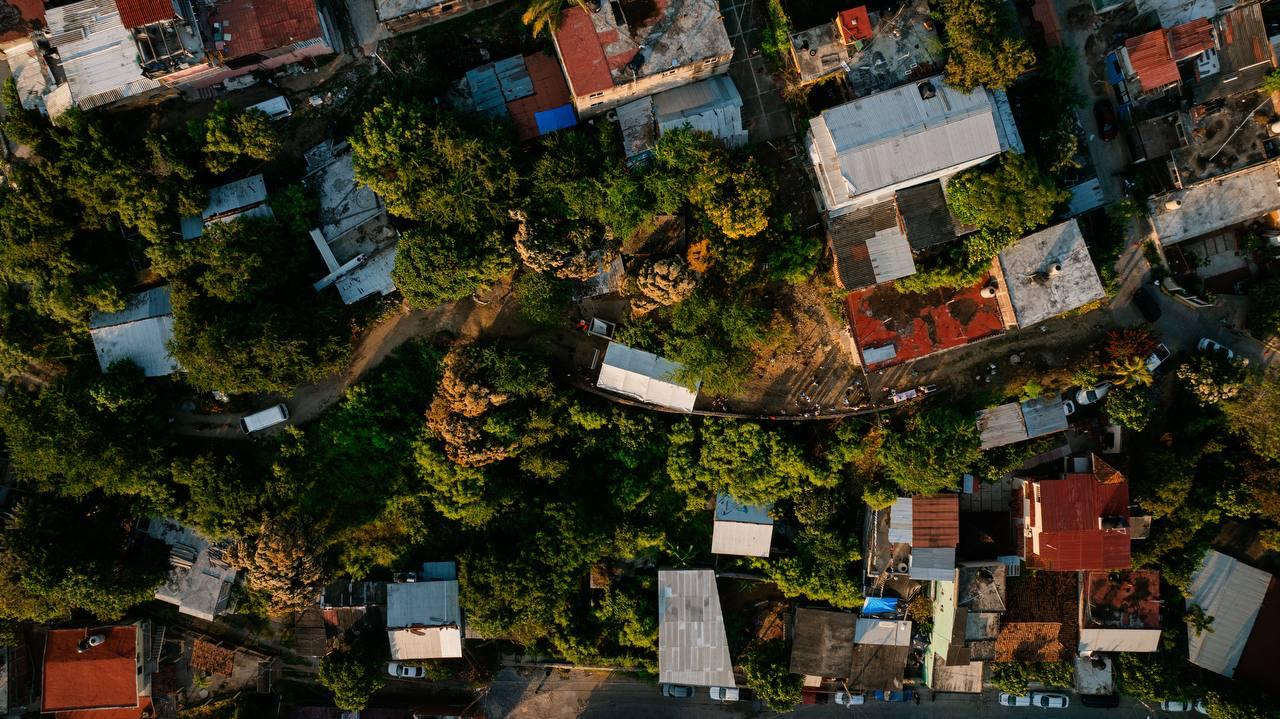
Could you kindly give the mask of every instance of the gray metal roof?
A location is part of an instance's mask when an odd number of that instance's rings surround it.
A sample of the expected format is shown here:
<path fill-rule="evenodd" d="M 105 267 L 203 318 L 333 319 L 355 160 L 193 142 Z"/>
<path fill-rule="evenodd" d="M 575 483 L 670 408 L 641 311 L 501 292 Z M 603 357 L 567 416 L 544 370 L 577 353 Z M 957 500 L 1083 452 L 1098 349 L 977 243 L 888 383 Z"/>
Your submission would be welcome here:
<path fill-rule="evenodd" d="M 1011 402 L 982 410 L 977 413 L 977 426 L 980 433 L 982 449 L 989 449 L 1019 442 L 1029 438 L 1019 402 Z"/>
<path fill-rule="evenodd" d="M 914 274 L 915 270 L 910 245 L 899 224 L 896 203 L 891 200 L 860 208 L 829 218 L 828 237 L 835 260 L 838 279 L 843 287 L 851 290 L 874 285 Z"/>
<path fill-rule="evenodd" d="M 387 587 L 387 626 L 390 628 L 460 625 L 460 612 L 458 602 L 458 582 L 454 580 L 391 583 Z"/>
<path fill-rule="evenodd" d="M 1273 160 L 1200 182 L 1183 189 L 1152 197 L 1149 203 L 1150 218 L 1160 242 L 1166 246 L 1197 237 L 1260 217 L 1280 208 L 1280 176 L 1277 171 L 1277 161 Z M 1175 207 L 1168 207 L 1167 203 L 1181 203 Z"/>
<path fill-rule="evenodd" d="M 1272 579 L 1270 574 L 1244 564 L 1226 555 L 1210 550 L 1205 555 L 1198 570 L 1192 576 L 1188 605 L 1197 604 L 1213 619 L 1211 630 L 1197 634 L 1193 629 L 1188 629 L 1189 662 L 1229 677 L 1234 674 L 1265 598 Z"/>
<path fill-rule="evenodd" d="M 892 543 L 899 543 L 910 544 L 912 540 L 913 518 L 913 506 L 911 497 L 899 497 L 890 508 L 890 514 L 888 534 L 888 541 Z"/>
<path fill-rule="evenodd" d="M 791 673 L 829 677 L 843 677 L 847 675 L 853 655 L 853 638 L 857 616 L 850 613 L 819 609 L 797 608 L 795 614 L 790 669 Z"/>
<path fill-rule="evenodd" d="M 147 93 L 164 87 L 159 81 L 146 77 L 140 64 L 138 49 L 131 30 L 123 25 L 115 0 L 82 0 L 78 2 L 45 9 L 45 23 L 48 33 L 56 43 L 59 63 L 65 82 L 46 97 L 46 105 L 51 116 L 57 116 L 74 104 L 84 109 L 101 106 L 122 99 Z"/>
<path fill-rule="evenodd" d="M 895 198 L 910 247 L 914 250 L 923 250 L 935 245 L 956 240 L 956 233 L 952 217 L 940 181 L 936 180 L 919 185 L 898 190 L 895 194 Z"/>
<path fill-rule="evenodd" d="M 743 101 L 729 74 L 715 76 L 702 81 L 671 89 L 653 96 L 654 111 L 660 134 L 681 127 L 685 127 L 709 133 L 732 147 L 743 146 L 748 138 L 742 122 Z"/>
<path fill-rule="evenodd" d="M 506 101 L 503 96 L 502 90 L 494 64 L 489 64 L 467 71 L 465 77 L 470 93 L 471 100 L 475 111 L 497 117 L 505 117 L 507 113 Z"/>
<path fill-rule="evenodd" d="M 207 221 L 212 218 L 243 210 L 265 202 L 268 196 L 263 175 L 259 174 L 209 189 L 209 202 L 202 214 L 202 219 Z"/>
<path fill-rule="evenodd" d="M 702 687 L 719 686 L 736 687 L 714 571 L 702 570 L 659 570 L 658 577 L 659 652 L 659 682 Z"/>
<path fill-rule="evenodd" d="M 886 690 L 897 691 L 902 689 L 906 663 L 911 650 L 910 646 L 898 646 L 863 644 L 854 645 L 847 685 L 850 689 L 865 690 Z"/>
<path fill-rule="evenodd" d="M 497 61 L 493 65 L 503 97 L 508 102 L 533 95 L 535 91 L 532 80 L 528 72 L 523 56 L 518 55 Z"/>
<path fill-rule="evenodd" d="M 90 333 L 101 368 L 104 372 L 113 362 L 128 359 L 139 365 L 147 376 L 165 376 L 181 368 L 170 354 L 168 344 L 173 334 L 173 318 L 170 305 L 168 286 L 133 295 L 129 300 L 125 309 L 114 313 L 94 313 L 90 320 Z"/>
<path fill-rule="evenodd" d="M 919 580 L 952 581 L 955 575 L 956 561 L 956 551 L 955 547 L 935 548 L 912 547 L 911 560 L 909 574 L 910 578 Z"/>
<path fill-rule="evenodd" d="M 1028 438 L 1033 438 L 1068 430 L 1067 418 L 1063 408 L 1063 402 L 1061 394 L 1054 392 L 1038 398 L 1025 400 L 1020 404 L 1020 408 Z"/>
<path fill-rule="evenodd" d="M 1025 237 L 999 253 L 999 260 L 1008 294 L 1020 327 L 1027 327 L 1098 300 L 1106 295 L 1076 220 L 1072 219 Z"/>
<path fill-rule="evenodd" d="M 604 356 L 597 382 L 599 388 L 634 397 L 642 401 L 687 412 L 692 411 L 698 393 L 672 381 L 675 373 L 682 369 L 682 365 L 671 362 L 654 354 L 626 346 L 616 342 L 610 342 Z"/>

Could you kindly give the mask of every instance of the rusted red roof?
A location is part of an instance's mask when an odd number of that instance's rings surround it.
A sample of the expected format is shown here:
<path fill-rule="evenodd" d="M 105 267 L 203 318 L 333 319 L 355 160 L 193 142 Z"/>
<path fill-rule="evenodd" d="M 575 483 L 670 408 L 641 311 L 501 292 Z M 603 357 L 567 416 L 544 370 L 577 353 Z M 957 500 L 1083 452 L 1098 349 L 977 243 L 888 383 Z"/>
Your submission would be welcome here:
<path fill-rule="evenodd" d="M 1129 497 L 1127 482 L 1101 483 L 1090 473 L 1068 473 L 1063 479 L 1038 481 L 1043 522 L 1039 540 L 1039 553 L 1033 557 L 1028 554 L 1034 565 L 1060 571 L 1124 569 L 1130 566 L 1130 538 L 1127 530 Z M 1123 519 L 1124 529 L 1105 529 L 1100 526 L 1102 517 L 1117 517 Z"/>
<path fill-rule="evenodd" d="M 838 23 L 843 42 L 847 45 L 855 40 L 869 40 L 873 34 L 873 29 L 866 6 L 859 6 L 854 8 L 841 11 L 838 16 Z"/>
<path fill-rule="evenodd" d="M 1180 80 L 1179 71 L 1171 53 L 1171 49 L 1167 32 L 1163 29 L 1158 29 L 1127 40 L 1125 46 L 1129 56 L 1129 61 L 1138 79 L 1142 92 L 1151 92 L 1176 83 Z"/>
<path fill-rule="evenodd" d="M 50 630 L 46 635 L 41 711 L 47 713 L 92 709 L 134 709 L 133 718 L 140 714 L 136 676 L 137 628 L 132 625 L 87 629 Z M 84 638 L 97 634 L 105 635 L 105 642 L 82 652 L 76 647 Z"/>
<path fill-rule="evenodd" d="M 1207 50 L 1215 48 L 1213 24 L 1207 18 L 1199 18 L 1177 26 L 1169 30 L 1170 41 L 1173 59 L 1178 62 L 1191 58 Z"/>
<path fill-rule="evenodd" d="M 175 18 L 176 14 L 171 0 L 115 0 L 122 24 L 129 29 L 152 23 Z"/>
<path fill-rule="evenodd" d="M 8 42 L 29 36 L 31 30 L 45 27 L 45 14 L 43 0 L 10 0 L 9 4 L 15 7 L 27 26 L 13 29 L 0 35 L 0 42 Z"/>
<path fill-rule="evenodd" d="M 284 47 L 297 43 L 321 37 L 322 31 L 317 10 L 313 0 L 232 0 L 218 5 L 211 16 L 211 20 L 228 23 L 225 29 L 232 39 L 222 46 L 225 58 L 232 59 Z"/>
<path fill-rule="evenodd" d="M 954 494 L 914 497 L 912 501 L 912 546 L 922 548 L 955 548 L 959 542 L 959 496 Z"/>
<path fill-rule="evenodd" d="M 141 719 L 145 717 L 155 717 L 151 697 L 139 697 L 140 702 L 137 707 L 114 709 L 99 709 L 59 712 L 55 713 L 55 719 Z M 365 716 L 362 711 L 361 716 Z"/>
<path fill-rule="evenodd" d="M 597 34 L 588 11 L 577 5 L 573 5 L 562 13 L 560 25 L 555 34 L 555 39 L 571 89 L 579 97 L 606 90 L 613 87 L 612 77 L 601 39 Z"/>
<path fill-rule="evenodd" d="M 538 137 L 540 133 L 536 120 L 537 113 L 563 106 L 571 102 L 570 92 L 558 63 L 547 54 L 539 52 L 525 56 L 524 61 L 534 89 L 534 94 L 507 103 L 508 112 L 516 128 L 518 137 L 522 140 Z"/>

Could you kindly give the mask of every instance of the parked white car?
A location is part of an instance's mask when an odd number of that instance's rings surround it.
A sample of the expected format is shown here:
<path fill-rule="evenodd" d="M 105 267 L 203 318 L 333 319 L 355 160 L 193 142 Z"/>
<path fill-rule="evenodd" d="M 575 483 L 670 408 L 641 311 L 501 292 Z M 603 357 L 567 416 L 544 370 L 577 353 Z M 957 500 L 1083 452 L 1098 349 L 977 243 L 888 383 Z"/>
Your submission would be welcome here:
<path fill-rule="evenodd" d="M 1003 706 L 1016 707 L 1027 707 L 1031 705 L 1031 697 L 1026 695 L 1016 695 L 1004 692 L 1001 692 L 998 697 L 998 703 Z"/>
<path fill-rule="evenodd" d="M 735 687 L 710 687 L 709 692 L 710 698 L 717 701 L 727 702 L 739 700 L 739 689 Z"/>
<path fill-rule="evenodd" d="M 1160 702 L 1159 707 L 1163 711 L 1171 713 L 1183 713 L 1192 711 L 1192 702 L 1189 700 L 1167 700 Z"/>
<path fill-rule="evenodd" d="M 1160 343 L 1145 360 L 1146 367 L 1149 372 L 1153 372 L 1164 362 L 1170 357 L 1172 353 L 1165 344 Z"/>
<path fill-rule="evenodd" d="M 1064 413 L 1064 415 L 1069 417 L 1075 413 L 1077 408 L 1074 402 L 1070 400 L 1064 400 L 1062 404 Z"/>
<path fill-rule="evenodd" d="M 1234 352 L 1229 348 L 1209 338 L 1202 338 L 1199 342 L 1197 346 L 1201 352 L 1225 352 L 1229 361 L 1235 358 Z"/>
<path fill-rule="evenodd" d="M 1069 705 L 1069 699 L 1066 695 L 1054 693 L 1037 692 L 1033 692 L 1030 697 L 1032 706 L 1048 709 L 1066 709 Z"/>
<path fill-rule="evenodd" d="M 865 695 L 862 693 L 852 693 L 840 691 L 835 694 L 833 701 L 837 705 L 849 707 L 861 705 L 865 704 Z"/>
<path fill-rule="evenodd" d="M 425 667 L 402 664 L 397 662 L 390 662 L 387 667 L 389 675 L 397 678 L 414 679 L 424 678 L 425 674 Z"/>
<path fill-rule="evenodd" d="M 1075 402 L 1079 405 L 1087 405 L 1096 403 L 1104 397 L 1112 387 L 1111 382 L 1103 382 L 1091 388 L 1083 388 L 1078 391 L 1075 396 Z"/>

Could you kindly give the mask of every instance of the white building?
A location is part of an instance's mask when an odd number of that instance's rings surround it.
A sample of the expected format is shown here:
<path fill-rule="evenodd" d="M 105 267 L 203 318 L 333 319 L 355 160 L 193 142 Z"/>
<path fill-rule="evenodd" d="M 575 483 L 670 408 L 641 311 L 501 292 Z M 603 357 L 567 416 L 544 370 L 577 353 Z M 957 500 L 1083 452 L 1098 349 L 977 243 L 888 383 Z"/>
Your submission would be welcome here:
<path fill-rule="evenodd" d="M 757 557 L 769 557 L 773 531 L 773 519 L 769 513 L 770 507 L 742 504 L 726 493 L 720 493 L 717 498 L 714 520 L 711 552 L 718 554 Z"/>
<path fill-rule="evenodd" d="M 689 413 L 695 404 L 697 393 L 674 381 L 675 376 L 683 367 L 651 353 L 636 349 L 611 341 L 605 353 L 597 383 L 599 388 L 630 396 L 644 402 Z"/>
<path fill-rule="evenodd" d="M 222 559 L 222 552 L 194 530 L 172 520 L 152 517 L 147 523 L 146 534 L 169 545 L 171 569 L 165 583 L 155 592 L 155 598 L 178 606 L 179 612 L 210 621 L 231 608 L 232 592 L 239 574 Z"/>

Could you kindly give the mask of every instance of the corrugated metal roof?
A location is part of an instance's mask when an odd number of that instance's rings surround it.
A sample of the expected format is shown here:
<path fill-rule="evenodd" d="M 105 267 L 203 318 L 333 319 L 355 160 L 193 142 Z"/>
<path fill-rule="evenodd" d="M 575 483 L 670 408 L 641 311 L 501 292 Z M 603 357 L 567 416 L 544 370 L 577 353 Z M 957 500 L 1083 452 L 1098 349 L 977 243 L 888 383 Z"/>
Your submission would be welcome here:
<path fill-rule="evenodd" d="M 1254 219 L 1280 208 L 1280 186 L 1278 186 L 1277 161 L 1273 160 L 1234 172 L 1221 175 L 1180 190 L 1153 197 L 1149 202 L 1150 218 L 1161 243 L 1166 246 L 1198 237 Z M 1165 205 L 1172 202 L 1178 203 L 1174 209 Z"/>
<path fill-rule="evenodd" d="M 956 235 L 953 222 L 940 181 L 932 181 L 924 184 L 899 190 L 895 193 L 895 197 L 907 238 L 912 249 L 918 251 L 946 242 L 955 241 Z"/>
<path fill-rule="evenodd" d="M 999 260 L 1008 294 L 1020 327 L 1027 327 L 1098 300 L 1106 295 L 1076 220 L 1072 219 L 1025 237 L 999 253 Z"/>
<path fill-rule="evenodd" d="M 399 661 L 411 660 L 454 658 L 462 658 L 462 633 L 460 628 L 455 626 L 445 627 L 419 627 L 387 630 L 391 659 Z"/>
<path fill-rule="evenodd" d="M 695 570 L 658 570 L 659 657 L 659 682 L 702 687 L 717 686 L 736 687 L 714 571 L 705 569 Z"/>
<path fill-rule="evenodd" d="M 397 289 L 392 278 L 397 252 L 397 246 L 393 244 L 361 262 L 336 280 L 335 284 L 344 303 L 352 304 L 372 294 L 388 295 Z"/>
<path fill-rule="evenodd" d="M 421 581 L 417 582 L 391 583 L 387 587 L 387 627 L 394 628 L 444 626 L 458 626 L 461 622 L 458 601 L 458 581 Z"/>
<path fill-rule="evenodd" d="M 518 55 L 497 61 L 493 65 L 501 90 L 503 98 L 508 102 L 532 95 L 535 90 L 523 57 Z"/>
<path fill-rule="evenodd" d="M 790 667 L 791 673 L 827 677 L 846 677 L 853 657 L 853 639 L 857 616 L 851 613 L 809 608 L 796 608 Z"/>
<path fill-rule="evenodd" d="M 911 498 L 904 497 L 896 499 L 890 510 L 889 527 L 887 537 L 890 543 L 912 544 L 913 535 L 913 503 Z"/>
<path fill-rule="evenodd" d="M 1012 402 L 978 411 L 977 426 L 981 436 L 981 445 L 984 450 L 1015 443 L 1027 439 L 1028 435 L 1019 403 Z"/>
<path fill-rule="evenodd" d="M 163 88 L 163 84 L 144 76 L 131 31 L 123 24 L 114 0 L 83 0 L 59 7 L 51 7 L 46 10 L 47 32 L 58 39 L 58 56 L 65 82 L 59 89 L 65 88 L 67 102 L 48 99 L 46 105 L 53 116 L 67 109 L 72 102 L 86 109 Z"/>
<path fill-rule="evenodd" d="M 597 381 L 599 388 L 631 396 L 646 402 L 687 412 L 692 410 L 698 394 L 671 380 L 683 366 L 664 359 L 654 354 L 631 348 L 616 342 L 609 342 Z"/>
<path fill-rule="evenodd" d="M 465 76 L 470 91 L 472 103 L 476 111 L 482 113 L 497 117 L 506 116 L 507 112 L 506 104 L 497 73 L 493 64 L 489 64 L 468 71 Z"/>
<path fill-rule="evenodd" d="M 1173 58 L 1167 31 L 1163 29 L 1158 29 L 1126 40 L 1125 46 L 1129 59 L 1129 63 L 1137 77 L 1142 92 L 1147 93 L 1178 83 L 1180 79 L 1178 68 Z"/>
<path fill-rule="evenodd" d="M 1028 438 L 1033 438 L 1068 430 L 1067 418 L 1064 411 L 1062 398 L 1059 393 L 1053 392 L 1041 397 L 1023 401 L 1020 405 L 1021 413 L 1025 424 Z"/>
<path fill-rule="evenodd" d="M 1078 649 L 1079 653 L 1092 652 L 1154 652 L 1159 650 L 1162 631 L 1158 629 L 1082 628 L 1081 627 Z"/>
<path fill-rule="evenodd" d="M 912 535 L 913 557 L 917 548 L 955 548 L 959 541 L 959 497 L 955 494 L 942 494 L 930 496 L 921 496 L 912 498 Z"/>
<path fill-rule="evenodd" d="M 209 189 L 209 202 L 201 217 L 206 220 L 245 209 L 266 202 L 268 196 L 263 175 L 259 174 Z"/>
<path fill-rule="evenodd" d="M 167 346 L 173 335 L 173 321 L 169 297 L 169 288 L 165 286 L 132 296 L 124 310 L 114 313 L 94 313 L 90 320 L 90 333 L 101 368 L 104 372 L 116 361 L 128 359 L 139 365 L 147 376 L 165 376 L 181 368 L 170 353 Z"/>
<path fill-rule="evenodd" d="M 726 74 L 668 90 L 653 96 L 654 111 L 660 134 L 681 127 L 709 133 L 732 147 L 743 146 L 747 140 L 747 133 L 742 124 L 742 99 L 731 77 Z"/>
<path fill-rule="evenodd" d="M 1201 53 L 1215 48 L 1214 29 L 1208 18 L 1198 18 L 1189 22 L 1181 24 L 1170 29 L 1169 34 L 1173 57 L 1176 63 L 1193 57 Z"/>
<path fill-rule="evenodd" d="M 1273 579 L 1270 574 L 1244 564 L 1220 552 L 1210 550 L 1205 555 L 1199 567 L 1192 577 L 1188 605 L 1198 604 L 1208 617 L 1213 617 L 1212 630 L 1198 633 L 1188 628 L 1189 662 L 1228 677 L 1233 676 Z"/>
<path fill-rule="evenodd" d="M 124 27 L 133 28 L 152 23 L 177 18 L 178 14 L 175 9 L 171 0 L 114 0 Z"/>
<path fill-rule="evenodd" d="M 866 618 L 859 618 L 856 623 L 853 640 L 855 644 L 865 644 L 889 646 L 909 646 L 911 638 L 911 622 L 903 620 L 885 620 Z"/>
<path fill-rule="evenodd" d="M 884 238 L 876 244 L 882 261 L 886 261 L 885 275 L 892 274 L 894 269 L 902 269 L 888 264 L 894 257 L 891 239 L 896 235 L 910 256 L 910 248 L 899 228 L 896 203 L 892 199 L 887 201 L 860 208 L 831 218 L 828 225 L 828 239 L 835 259 L 837 278 L 845 289 L 857 289 L 874 285 L 882 281 L 874 263 L 868 243 L 879 235 Z"/>
<path fill-rule="evenodd" d="M 853 647 L 853 658 L 850 664 L 849 676 L 846 684 L 851 690 L 877 690 L 898 691 L 902 689 L 906 663 L 911 650 L 909 646 L 897 646 L 858 644 Z"/>
<path fill-rule="evenodd" d="M 868 255 L 877 284 L 883 283 L 912 275 L 916 270 L 910 245 L 900 226 L 895 226 L 878 232 L 866 241 Z"/>
<path fill-rule="evenodd" d="M 1033 541 L 1034 564 L 1057 571 L 1126 569 L 1130 564 L 1130 540 L 1127 529 L 1129 510 L 1128 482 L 1101 483 L 1090 473 L 1068 473 L 1063 479 L 1037 481 L 1040 509 L 1033 518 L 1038 523 L 1038 551 Z M 1124 529 L 1102 529 L 1099 520 L 1104 517 L 1118 517 L 1126 520 Z"/>
<path fill-rule="evenodd" d="M 954 581 L 956 561 L 956 547 L 937 548 L 939 547 L 924 548 L 912 547 L 909 577 L 913 579 L 931 581 Z"/>

